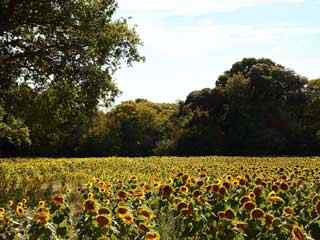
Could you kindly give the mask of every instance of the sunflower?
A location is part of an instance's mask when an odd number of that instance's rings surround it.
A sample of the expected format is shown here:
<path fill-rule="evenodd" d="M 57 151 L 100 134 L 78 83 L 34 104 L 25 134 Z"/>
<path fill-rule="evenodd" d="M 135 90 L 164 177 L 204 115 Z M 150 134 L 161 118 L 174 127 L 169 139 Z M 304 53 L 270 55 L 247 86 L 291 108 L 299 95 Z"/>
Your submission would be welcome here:
<path fill-rule="evenodd" d="M 241 221 L 234 221 L 233 224 L 236 228 L 242 230 L 242 231 L 246 231 L 249 227 L 248 223 Z"/>
<path fill-rule="evenodd" d="M 200 187 L 204 185 L 204 182 L 202 180 L 198 180 L 196 183 L 197 186 Z"/>
<path fill-rule="evenodd" d="M 135 190 L 137 191 L 133 191 L 132 195 L 137 198 L 140 199 L 144 199 L 145 195 L 145 193 L 144 192 L 140 190 Z"/>
<path fill-rule="evenodd" d="M 274 218 L 274 216 L 268 213 L 265 215 L 265 221 L 268 226 L 271 226 Z"/>
<path fill-rule="evenodd" d="M 256 198 L 256 194 L 253 192 L 249 192 L 249 194 L 248 195 L 250 199 L 254 201 Z"/>
<path fill-rule="evenodd" d="M 143 188 L 145 192 L 147 192 L 151 190 L 151 186 L 149 184 L 145 184 Z"/>
<path fill-rule="evenodd" d="M 283 182 L 280 184 L 280 189 L 283 191 L 287 191 L 289 189 L 289 185 L 287 183 Z"/>
<path fill-rule="evenodd" d="M 265 213 L 264 212 L 263 210 L 259 208 L 254 208 L 256 209 L 251 210 L 250 215 L 251 219 L 253 219 L 257 220 L 263 218 Z"/>
<path fill-rule="evenodd" d="M 294 240 L 303 240 L 305 239 L 304 234 L 302 230 L 299 226 L 294 226 L 291 232 L 292 238 Z"/>
<path fill-rule="evenodd" d="M 91 199 L 87 199 L 83 204 L 84 209 L 85 211 L 90 213 L 94 213 L 96 209 L 96 203 L 95 201 Z"/>
<path fill-rule="evenodd" d="M 16 214 L 18 217 L 22 217 L 24 215 L 25 211 L 23 207 L 21 206 L 17 206 L 16 210 Z"/>
<path fill-rule="evenodd" d="M 274 184 L 273 186 L 272 184 L 272 190 L 276 192 L 280 189 L 279 188 L 278 185 Z"/>
<path fill-rule="evenodd" d="M 109 225 L 113 222 L 112 221 L 109 216 L 99 214 L 99 215 L 96 216 L 96 220 L 99 226 L 104 227 L 104 226 Z"/>
<path fill-rule="evenodd" d="M 206 178 L 207 177 L 207 173 L 206 172 L 202 172 L 200 175 L 201 178 Z"/>
<path fill-rule="evenodd" d="M 107 208 L 101 208 L 98 210 L 98 214 L 101 215 L 111 215 L 111 210 L 110 210 Z"/>
<path fill-rule="evenodd" d="M 88 192 L 88 199 L 93 199 L 94 198 L 94 194 L 90 192 L 89 194 Z"/>
<path fill-rule="evenodd" d="M 247 202 L 251 201 L 251 199 L 247 196 L 245 196 L 241 198 L 240 201 L 240 206 L 242 206 Z"/>
<path fill-rule="evenodd" d="M 9 200 L 8 205 L 11 209 L 12 208 L 14 207 L 14 202 L 11 200 Z"/>
<path fill-rule="evenodd" d="M 4 208 L 0 208 L 0 214 L 4 214 L 5 213 L 5 209 Z"/>
<path fill-rule="evenodd" d="M 188 192 L 188 187 L 186 186 L 182 186 L 179 188 L 179 192 L 186 193 Z"/>
<path fill-rule="evenodd" d="M 4 226 L 2 225 L 6 226 L 10 221 L 9 217 L 8 219 L 7 217 L 4 213 L 0 213 L 0 226 Z"/>
<path fill-rule="evenodd" d="M 187 175 L 183 175 L 182 178 L 183 182 L 186 183 L 189 178 L 189 176 Z"/>
<path fill-rule="evenodd" d="M 261 195 L 263 188 L 263 187 L 259 185 L 260 186 L 256 186 L 253 191 L 255 195 L 255 196 L 259 197 Z"/>
<path fill-rule="evenodd" d="M 162 185 L 160 188 L 160 193 L 163 197 L 168 198 L 171 194 L 173 191 L 171 186 L 169 185 Z"/>
<path fill-rule="evenodd" d="M 320 196 L 318 195 L 316 195 L 316 193 L 312 196 L 310 196 L 312 199 L 313 204 L 318 204 L 316 203 L 320 202 Z"/>
<path fill-rule="evenodd" d="M 284 202 L 284 201 L 281 197 L 277 196 L 273 196 L 275 197 L 270 197 L 268 198 L 268 202 L 272 204 L 283 204 Z"/>
<path fill-rule="evenodd" d="M 181 214 L 185 216 L 192 216 L 193 212 L 193 209 L 191 204 L 186 208 L 184 208 L 180 210 Z"/>
<path fill-rule="evenodd" d="M 233 179 L 232 185 L 236 187 L 240 185 L 239 182 L 239 180 L 235 179 L 234 181 Z"/>
<path fill-rule="evenodd" d="M 223 211 L 219 211 L 217 214 L 218 218 L 221 219 L 225 218 L 225 212 Z"/>
<path fill-rule="evenodd" d="M 39 207 L 37 210 L 36 214 L 35 215 L 35 219 L 38 224 L 43 224 L 41 225 L 47 224 L 50 218 L 50 213 L 48 208 L 44 207 Z"/>
<path fill-rule="evenodd" d="M 261 178 L 257 178 L 255 182 L 257 186 L 258 185 L 262 185 L 262 181 L 263 182 Z"/>
<path fill-rule="evenodd" d="M 149 227 L 143 223 L 140 223 L 138 226 L 138 227 L 142 232 L 146 233 L 150 231 Z"/>
<path fill-rule="evenodd" d="M 290 207 L 285 207 L 283 210 L 283 214 L 287 216 L 290 216 L 294 214 L 294 209 Z"/>
<path fill-rule="evenodd" d="M 147 232 L 145 236 L 145 240 L 160 240 L 160 236 L 159 233 L 158 233 L 154 231 L 149 231 L 151 232 Z"/>
<path fill-rule="evenodd" d="M 45 201 L 39 201 L 38 206 L 41 207 L 45 207 L 46 204 Z"/>
<path fill-rule="evenodd" d="M 243 186 L 244 185 L 246 184 L 246 181 L 244 177 L 241 177 L 239 180 L 239 184 Z"/>
<path fill-rule="evenodd" d="M 235 214 L 233 210 L 229 208 L 230 209 L 226 209 L 224 213 L 224 218 L 230 220 L 231 220 L 235 218 Z"/>
<path fill-rule="evenodd" d="M 128 213 L 124 215 L 121 217 L 121 219 L 124 223 L 128 225 L 132 225 L 134 222 L 134 218 L 131 213 Z"/>
<path fill-rule="evenodd" d="M 225 195 L 227 190 L 226 189 L 225 187 L 221 187 L 219 190 L 219 192 L 221 195 Z"/>
<path fill-rule="evenodd" d="M 267 198 L 278 196 L 277 195 L 275 191 L 271 191 L 268 195 Z"/>
<path fill-rule="evenodd" d="M 137 181 L 137 177 L 135 176 L 131 176 L 129 179 L 129 181 L 133 181 L 133 182 Z"/>
<path fill-rule="evenodd" d="M 231 186 L 230 182 L 226 181 L 225 182 L 224 181 L 222 185 L 227 189 L 230 189 L 231 187 Z"/>
<path fill-rule="evenodd" d="M 220 188 L 219 185 L 215 184 L 213 184 L 211 189 L 212 191 L 213 192 L 218 193 Z"/>
<path fill-rule="evenodd" d="M 119 218 L 121 218 L 126 215 L 130 212 L 128 208 L 125 206 L 121 206 L 119 207 L 118 207 L 116 211 Z"/>
<path fill-rule="evenodd" d="M 188 207 L 188 204 L 182 201 L 177 204 L 177 209 L 180 211 L 183 209 Z"/>
<path fill-rule="evenodd" d="M 154 214 L 151 209 L 144 207 L 138 209 L 138 214 L 139 216 L 144 218 L 146 221 L 150 221 L 154 218 Z"/>
<path fill-rule="evenodd" d="M 117 194 L 118 201 L 119 200 L 126 200 L 127 197 L 127 193 L 124 191 L 119 191 Z"/>
<path fill-rule="evenodd" d="M 201 195 L 199 195 L 195 200 L 197 204 L 202 205 L 206 204 L 205 203 L 205 198 Z"/>
<path fill-rule="evenodd" d="M 256 204 L 254 202 L 250 201 L 246 202 L 243 204 L 243 209 L 248 210 L 246 211 L 250 211 L 253 210 L 256 206 Z"/>
<path fill-rule="evenodd" d="M 63 195 L 59 194 L 55 195 L 54 195 L 52 199 L 53 203 L 56 205 L 62 205 L 64 203 L 64 199 Z"/>
<path fill-rule="evenodd" d="M 204 188 L 206 188 L 206 192 L 211 192 L 212 191 L 212 187 L 213 186 L 209 185 Z"/>

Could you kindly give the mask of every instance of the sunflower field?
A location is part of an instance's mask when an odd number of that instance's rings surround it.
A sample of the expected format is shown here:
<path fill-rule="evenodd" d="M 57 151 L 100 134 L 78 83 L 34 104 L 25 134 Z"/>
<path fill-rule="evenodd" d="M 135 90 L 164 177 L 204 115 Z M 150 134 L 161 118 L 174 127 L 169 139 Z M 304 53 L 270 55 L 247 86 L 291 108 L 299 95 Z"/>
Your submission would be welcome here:
<path fill-rule="evenodd" d="M 93 158 L 71 159 L 2 159 L 0 165 L 0 239 L 107 239 L 149 240 L 168 239 L 230 239 L 237 240 L 254 239 L 261 240 L 276 239 L 287 240 L 320 239 L 320 158 L 255 158 L 233 157 L 198 157 L 194 158 L 152 157 L 150 158 Z"/>

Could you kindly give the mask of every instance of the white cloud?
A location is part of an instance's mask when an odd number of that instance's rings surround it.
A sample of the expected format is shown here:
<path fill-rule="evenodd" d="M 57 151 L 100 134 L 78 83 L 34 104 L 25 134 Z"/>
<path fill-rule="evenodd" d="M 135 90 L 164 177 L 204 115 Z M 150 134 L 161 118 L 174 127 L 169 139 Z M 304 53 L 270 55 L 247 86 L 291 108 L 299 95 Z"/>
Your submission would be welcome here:
<path fill-rule="evenodd" d="M 119 5 L 121 10 L 137 14 L 138 13 L 144 13 L 165 12 L 166 14 L 181 15 L 197 15 L 204 14 L 212 12 L 225 12 L 234 11 L 240 8 L 247 7 L 253 7 L 259 5 L 268 4 L 291 3 L 300 3 L 305 1 L 303 0 L 118 0 Z"/>

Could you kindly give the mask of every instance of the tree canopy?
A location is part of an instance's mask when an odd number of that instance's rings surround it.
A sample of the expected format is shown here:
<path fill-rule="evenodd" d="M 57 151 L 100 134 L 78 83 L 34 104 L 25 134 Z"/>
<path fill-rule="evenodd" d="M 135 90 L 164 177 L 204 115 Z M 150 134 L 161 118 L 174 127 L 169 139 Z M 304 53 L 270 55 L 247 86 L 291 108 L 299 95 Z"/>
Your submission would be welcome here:
<path fill-rule="evenodd" d="M 315 137 L 308 137 L 314 135 L 319 126 L 315 113 L 320 105 L 311 103 L 320 97 L 317 87 L 317 80 L 308 82 L 306 78 L 268 59 L 246 58 L 234 64 L 231 68 L 218 78 L 215 88 L 192 92 L 187 98 L 180 112 L 180 119 L 186 119 L 186 112 L 189 117 L 187 123 L 182 126 L 182 133 L 176 139 L 178 152 L 184 155 L 235 154 L 294 154 L 311 153 L 318 150 L 311 149 L 310 142 L 315 142 Z M 307 133 L 308 126 L 312 126 L 312 123 L 317 125 Z"/>
<path fill-rule="evenodd" d="M 91 116 L 96 112 L 98 104 L 102 103 L 107 106 L 112 102 L 119 91 L 113 79 L 114 72 L 124 63 L 131 65 L 134 62 L 143 60 L 138 51 L 141 41 L 134 28 L 130 27 L 126 19 L 114 17 L 118 6 L 115 0 L 103 0 L 99 1 L 83 0 L 5 0 L 0 2 L 0 102 L 4 112 L 14 118 L 21 118 L 30 129 L 31 140 L 36 143 L 40 142 L 48 146 L 61 145 L 74 141 L 69 139 L 82 133 L 79 129 L 85 129 L 90 121 Z"/>

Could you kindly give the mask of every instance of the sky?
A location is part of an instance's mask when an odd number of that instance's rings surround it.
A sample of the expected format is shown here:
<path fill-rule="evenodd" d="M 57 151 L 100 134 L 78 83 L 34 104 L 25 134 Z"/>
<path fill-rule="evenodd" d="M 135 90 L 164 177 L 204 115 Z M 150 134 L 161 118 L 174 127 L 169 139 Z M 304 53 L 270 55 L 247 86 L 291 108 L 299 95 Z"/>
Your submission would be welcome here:
<path fill-rule="evenodd" d="M 122 94 L 116 102 L 143 98 L 156 102 L 174 102 L 185 99 L 190 92 L 206 88 L 213 88 L 219 75 L 230 68 L 232 64 L 246 57 L 270 58 L 274 61 L 311 79 L 320 77 L 320 0 L 118 0 L 119 6 L 118 15 L 124 17 L 130 17 L 130 24 L 135 25 L 138 32 L 144 44 L 141 48 L 141 54 L 146 57 L 146 62 L 135 64 L 131 68 L 124 67 L 114 76 Z"/>

